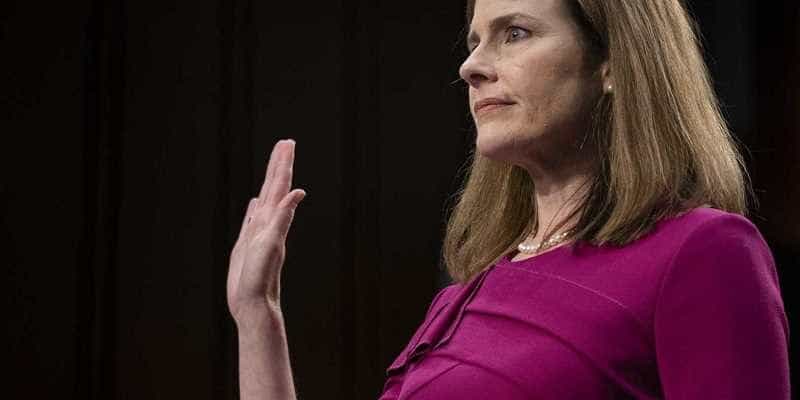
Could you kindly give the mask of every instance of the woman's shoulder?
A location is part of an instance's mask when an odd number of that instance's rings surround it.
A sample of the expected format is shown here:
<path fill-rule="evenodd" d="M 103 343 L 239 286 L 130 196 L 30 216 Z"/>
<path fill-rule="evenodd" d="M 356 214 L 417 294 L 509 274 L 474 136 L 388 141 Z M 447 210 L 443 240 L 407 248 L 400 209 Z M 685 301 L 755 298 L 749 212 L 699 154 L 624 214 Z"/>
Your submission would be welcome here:
<path fill-rule="evenodd" d="M 701 206 L 684 211 L 672 216 L 666 218 L 661 222 L 664 224 L 687 227 L 698 226 L 711 221 L 738 220 L 750 222 L 742 215 L 706 206 Z"/>
<path fill-rule="evenodd" d="M 750 375 L 764 373 L 774 378 L 772 382 L 786 382 L 787 360 L 787 346 L 789 342 L 789 327 L 781 295 L 779 277 L 769 249 L 755 226 L 746 218 L 740 215 L 712 209 L 698 209 L 677 217 L 672 223 L 680 228 L 683 235 L 660 280 L 653 315 L 654 340 L 660 371 L 673 382 L 666 381 L 677 392 L 688 388 L 694 383 L 684 377 L 687 360 L 702 367 L 697 371 L 715 371 L 719 376 Z M 730 362 L 731 349 L 735 349 L 737 362 Z M 733 387 L 729 382 L 724 387 Z"/>
<path fill-rule="evenodd" d="M 702 235 L 706 240 L 720 237 L 727 238 L 737 237 L 764 240 L 757 226 L 747 217 L 741 214 L 718 209 L 706 206 L 701 206 L 667 217 L 658 222 L 652 232 L 654 236 L 669 236 L 673 241 L 677 239 L 692 239 Z"/>
<path fill-rule="evenodd" d="M 748 219 L 742 215 L 708 207 L 697 207 L 663 219 L 657 223 L 649 233 L 617 250 L 622 255 L 626 258 L 638 263 L 648 260 L 664 267 L 682 253 L 698 251 L 708 254 L 714 253 L 725 254 L 735 247 L 743 247 L 764 252 L 769 252 L 766 243 L 755 225 Z"/>
<path fill-rule="evenodd" d="M 700 207 L 685 212 L 663 221 L 657 228 L 654 237 L 655 241 L 668 244 L 671 249 L 673 263 L 680 259 L 684 261 L 700 258 L 720 264 L 732 262 L 731 258 L 743 257 L 766 264 L 772 264 L 771 252 L 766 242 L 756 226 L 747 218 L 742 215 L 708 207 Z"/>
<path fill-rule="evenodd" d="M 660 236 L 665 239 L 669 237 L 669 241 L 696 239 L 701 235 L 704 241 L 734 236 L 762 240 L 761 236 L 757 228 L 749 219 L 739 214 L 708 207 L 697 207 L 667 218 L 659 223 L 656 228 L 656 236 Z"/>

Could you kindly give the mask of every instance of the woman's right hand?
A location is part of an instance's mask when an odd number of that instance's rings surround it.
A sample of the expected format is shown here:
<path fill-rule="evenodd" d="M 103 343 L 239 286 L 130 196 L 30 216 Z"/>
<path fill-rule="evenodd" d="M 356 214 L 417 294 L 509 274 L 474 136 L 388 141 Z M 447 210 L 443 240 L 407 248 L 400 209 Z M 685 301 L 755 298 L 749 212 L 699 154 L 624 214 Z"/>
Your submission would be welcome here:
<path fill-rule="evenodd" d="M 227 303 L 232 316 L 238 325 L 263 316 L 268 313 L 280 313 L 280 278 L 286 250 L 285 242 L 296 208 L 306 193 L 301 189 L 290 190 L 292 178 L 295 144 L 294 140 L 282 140 L 275 144 L 269 160 L 265 179 L 258 197 L 250 200 L 238 237 L 231 254 L 227 282 Z"/>

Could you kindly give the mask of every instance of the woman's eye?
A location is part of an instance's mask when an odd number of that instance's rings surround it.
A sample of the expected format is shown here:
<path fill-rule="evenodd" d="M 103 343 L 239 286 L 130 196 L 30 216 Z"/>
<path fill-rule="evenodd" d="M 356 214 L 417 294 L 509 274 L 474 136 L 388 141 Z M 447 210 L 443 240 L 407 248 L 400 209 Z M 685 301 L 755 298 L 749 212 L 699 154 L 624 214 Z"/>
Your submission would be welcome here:
<path fill-rule="evenodd" d="M 512 26 L 507 29 L 507 36 L 506 43 L 512 42 L 525 37 L 530 33 L 528 31 L 522 28 L 514 26 Z"/>

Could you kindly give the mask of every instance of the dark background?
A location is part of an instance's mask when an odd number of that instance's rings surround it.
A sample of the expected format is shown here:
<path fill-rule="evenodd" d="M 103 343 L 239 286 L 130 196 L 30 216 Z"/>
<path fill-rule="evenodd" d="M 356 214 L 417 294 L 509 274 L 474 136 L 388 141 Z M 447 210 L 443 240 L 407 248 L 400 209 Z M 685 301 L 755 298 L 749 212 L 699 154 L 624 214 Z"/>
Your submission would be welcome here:
<path fill-rule="evenodd" d="M 4 2 L 0 9 L 1 182 L 0 193 L 5 364 L 12 372 L 1 397 L 101 399 L 114 398 L 232 399 L 237 396 L 235 328 L 224 304 L 226 265 L 248 198 L 257 194 L 272 144 L 286 136 L 298 140 L 294 184 L 309 191 L 291 229 L 282 292 L 293 369 L 300 399 L 377 399 L 386 369 L 421 320 L 436 289 L 448 282 L 438 263 L 446 203 L 455 190 L 473 138 L 463 84 L 453 84 L 462 58 L 463 1 L 322 1 L 318 2 L 81 0 L 66 2 Z M 800 246 L 800 79 L 800 7 L 797 2 L 707 1 L 690 2 L 703 30 L 710 66 L 733 131 L 749 150 L 747 157 L 761 206 L 753 216 L 775 252 L 792 333 L 798 329 Z M 799 352 L 792 348 L 793 366 Z"/>

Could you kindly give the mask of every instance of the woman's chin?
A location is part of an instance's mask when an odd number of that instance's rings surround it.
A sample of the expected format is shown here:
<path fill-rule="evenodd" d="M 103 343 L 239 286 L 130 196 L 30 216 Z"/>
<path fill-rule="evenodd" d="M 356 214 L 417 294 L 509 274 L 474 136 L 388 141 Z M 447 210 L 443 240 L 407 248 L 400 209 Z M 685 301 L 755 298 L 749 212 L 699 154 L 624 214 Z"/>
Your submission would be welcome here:
<path fill-rule="evenodd" d="M 513 153 L 514 145 L 513 140 L 506 135 L 493 132 L 482 132 L 479 130 L 476 140 L 476 153 L 484 157 L 497 161 L 510 161 L 509 158 Z"/>

